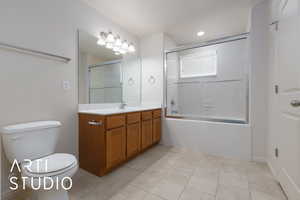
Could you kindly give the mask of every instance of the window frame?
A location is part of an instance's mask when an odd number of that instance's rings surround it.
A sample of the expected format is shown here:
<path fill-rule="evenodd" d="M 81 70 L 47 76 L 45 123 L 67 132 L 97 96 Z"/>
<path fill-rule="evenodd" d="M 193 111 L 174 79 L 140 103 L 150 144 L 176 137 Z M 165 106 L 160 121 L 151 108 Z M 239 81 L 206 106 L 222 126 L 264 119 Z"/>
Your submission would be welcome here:
<path fill-rule="evenodd" d="M 183 64 L 182 63 L 182 59 L 180 59 L 184 56 L 180 56 L 178 57 L 179 61 L 179 67 L 178 74 L 179 80 L 183 80 L 193 78 L 199 78 L 212 77 L 216 77 L 218 73 L 218 51 L 216 50 L 206 50 L 203 52 L 200 53 L 202 54 L 206 52 L 213 51 L 215 52 L 215 58 L 216 56 L 215 63 L 215 72 L 213 73 L 207 73 L 191 75 L 186 76 L 182 75 Z M 199 52 L 196 53 L 199 54 Z"/>

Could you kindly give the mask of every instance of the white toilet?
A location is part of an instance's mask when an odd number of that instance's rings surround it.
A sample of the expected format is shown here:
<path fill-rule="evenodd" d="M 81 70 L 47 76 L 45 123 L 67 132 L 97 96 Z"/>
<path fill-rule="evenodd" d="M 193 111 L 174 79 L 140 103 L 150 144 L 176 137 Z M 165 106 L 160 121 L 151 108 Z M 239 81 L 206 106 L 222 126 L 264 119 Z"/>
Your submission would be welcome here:
<path fill-rule="evenodd" d="M 57 121 L 36 121 L 38 122 L 33 122 L 8 126 L 1 129 L 3 141 L 4 149 L 9 162 L 14 163 L 16 159 L 20 165 L 21 173 L 21 177 L 24 177 L 25 185 L 33 190 L 33 198 L 40 200 L 69 200 L 67 189 L 70 187 L 65 185 L 67 181 L 69 183 L 70 178 L 75 174 L 78 168 L 78 163 L 74 155 L 68 154 L 62 154 L 54 153 L 58 138 L 59 131 L 61 123 Z"/>

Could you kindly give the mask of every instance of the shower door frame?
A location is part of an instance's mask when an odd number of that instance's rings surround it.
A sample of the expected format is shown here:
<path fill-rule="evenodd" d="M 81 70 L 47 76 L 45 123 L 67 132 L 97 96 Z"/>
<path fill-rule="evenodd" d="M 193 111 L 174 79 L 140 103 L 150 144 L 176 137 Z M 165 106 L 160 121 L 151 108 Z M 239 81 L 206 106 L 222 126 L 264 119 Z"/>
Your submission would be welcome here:
<path fill-rule="evenodd" d="M 167 110 L 167 75 L 167 54 L 185 50 L 193 49 L 197 48 L 210 46 L 225 43 L 232 42 L 240 40 L 249 39 L 250 32 L 245 32 L 247 33 L 243 33 L 235 35 L 225 37 L 213 40 L 206 41 L 201 43 L 194 44 L 181 46 L 171 49 L 165 50 L 163 55 L 164 63 L 164 69 L 163 84 L 164 82 L 163 91 L 163 96 L 164 114 L 165 118 L 177 119 L 194 120 L 204 121 L 217 122 L 236 124 L 249 124 L 250 114 L 249 109 L 250 111 L 250 78 L 251 74 L 250 71 L 251 65 L 250 61 L 249 56 L 247 57 L 248 63 L 248 74 L 245 81 L 246 83 L 246 113 L 245 120 L 228 119 L 222 118 L 213 118 L 197 116 L 197 117 L 188 116 L 180 115 L 177 116 L 173 115 L 168 115 Z M 249 48 L 249 43 L 247 43 L 247 48 Z"/>

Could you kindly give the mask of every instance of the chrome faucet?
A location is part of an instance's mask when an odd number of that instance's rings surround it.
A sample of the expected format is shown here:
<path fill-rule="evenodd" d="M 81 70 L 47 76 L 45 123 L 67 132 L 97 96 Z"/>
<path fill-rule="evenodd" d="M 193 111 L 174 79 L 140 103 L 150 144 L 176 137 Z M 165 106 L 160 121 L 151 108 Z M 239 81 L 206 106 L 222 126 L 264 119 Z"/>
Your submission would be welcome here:
<path fill-rule="evenodd" d="M 118 108 L 123 109 L 125 109 L 126 104 L 127 105 L 125 102 L 121 102 L 120 107 Z"/>

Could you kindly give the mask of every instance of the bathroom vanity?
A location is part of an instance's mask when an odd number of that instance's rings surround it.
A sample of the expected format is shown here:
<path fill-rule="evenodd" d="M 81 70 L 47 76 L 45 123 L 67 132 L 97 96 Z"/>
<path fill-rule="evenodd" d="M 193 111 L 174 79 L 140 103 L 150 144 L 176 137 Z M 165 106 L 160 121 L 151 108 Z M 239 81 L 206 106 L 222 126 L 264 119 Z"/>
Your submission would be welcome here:
<path fill-rule="evenodd" d="M 124 54 L 119 54 L 104 45 L 99 45 L 99 35 L 94 35 L 82 30 L 78 30 L 78 56 L 79 60 L 78 65 L 78 76 L 79 84 L 78 91 L 79 113 L 79 155 L 80 167 L 98 176 L 103 176 L 113 169 L 141 153 L 160 141 L 161 135 L 161 106 L 155 105 L 142 105 L 141 100 L 141 72 L 140 53 L 135 51 L 129 51 Z M 140 105 L 133 107 L 127 106 L 123 108 L 123 106 L 119 107 L 121 102 L 125 102 L 130 105 Z M 149 81 L 156 78 L 150 74 Z M 122 38 L 125 43 L 126 38 Z M 151 85 L 156 84 L 154 81 Z"/>
<path fill-rule="evenodd" d="M 105 109 L 93 110 L 79 111 L 79 157 L 80 167 L 98 176 L 102 176 L 106 174 L 116 167 L 143 152 L 159 142 L 161 138 L 161 108 L 150 108 L 134 107 L 136 108 L 118 109 Z"/>

